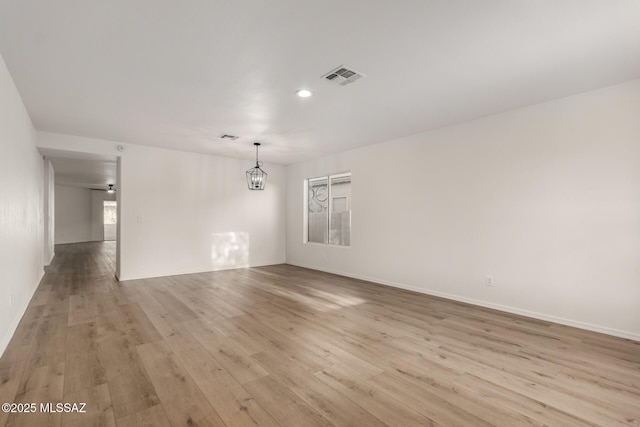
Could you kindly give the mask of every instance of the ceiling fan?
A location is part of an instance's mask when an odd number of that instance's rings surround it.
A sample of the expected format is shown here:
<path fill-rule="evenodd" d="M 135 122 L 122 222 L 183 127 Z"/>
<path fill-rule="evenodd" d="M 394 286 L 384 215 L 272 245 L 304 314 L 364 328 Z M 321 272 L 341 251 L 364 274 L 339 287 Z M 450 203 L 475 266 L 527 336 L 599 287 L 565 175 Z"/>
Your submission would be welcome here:
<path fill-rule="evenodd" d="M 91 190 L 96 191 L 105 191 L 110 194 L 114 194 L 116 191 L 113 184 L 108 184 L 108 189 L 100 188 L 90 188 Z"/>

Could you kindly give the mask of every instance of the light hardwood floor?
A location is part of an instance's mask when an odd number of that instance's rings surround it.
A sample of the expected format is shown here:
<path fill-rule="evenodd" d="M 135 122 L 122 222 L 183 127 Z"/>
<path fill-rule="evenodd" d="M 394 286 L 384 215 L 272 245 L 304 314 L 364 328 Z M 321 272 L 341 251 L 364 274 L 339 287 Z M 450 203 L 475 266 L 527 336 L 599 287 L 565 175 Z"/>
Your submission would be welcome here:
<path fill-rule="evenodd" d="M 640 425 L 640 343 L 634 342 L 297 267 L 283 265 L 122 282 L 113 280 L 115 245 L 111 242 L 56 246 L 56 255 L 0 363 L 0 402 L 87 402 L 87 414 L 0 414 L 0 426 L 277 426 L 455 426 L 525 425 L 588 426 Z"/>

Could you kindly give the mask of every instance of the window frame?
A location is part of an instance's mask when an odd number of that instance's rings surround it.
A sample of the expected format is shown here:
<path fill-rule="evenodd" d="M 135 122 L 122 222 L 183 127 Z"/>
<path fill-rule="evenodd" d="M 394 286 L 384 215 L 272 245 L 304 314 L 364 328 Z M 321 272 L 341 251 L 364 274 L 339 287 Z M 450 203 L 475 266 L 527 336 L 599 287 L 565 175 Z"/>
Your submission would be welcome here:
<path fill-rule="evenodd" d="M 304 179 L 303 186 L 303 243 L 311 245 L 325 246 L 345 248 L 351 248 L 351 241 L 346 245 L 331 243 L 331 227 L 332 223 L 331 217 L 333 207 L 332 188 L 331 182 L 333 178 L 337 178 L 348 177 L 352 179 L 352 174 L 350 170 L 343 172 L 317 176 Z M 327 210 L 327 219 L 326 223 L 327 231 L 327 243 L 315 242 L 309 241 L 309 183 L 318 180 L 324 180 L 327 179 L 327 195 L 328 199 Z M 349 219 L 349 232 L 351 230 L 352 223 L 350 214 Z M 352 194 L 346 196 L 349 203 L 351 202 Z M 349 212 L 353 211 L 350 204 L 349 205 Z"/>

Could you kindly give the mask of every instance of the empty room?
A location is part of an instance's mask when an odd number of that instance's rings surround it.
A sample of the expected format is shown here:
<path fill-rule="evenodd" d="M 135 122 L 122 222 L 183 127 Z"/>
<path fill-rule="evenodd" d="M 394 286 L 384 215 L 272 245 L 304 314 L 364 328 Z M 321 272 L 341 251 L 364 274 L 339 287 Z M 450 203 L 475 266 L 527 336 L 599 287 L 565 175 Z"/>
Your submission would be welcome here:
<path fill-rule="evenodd" d="M 0 0 L 0 426 L 400 426 L 640 426 L 640 3 L 634 0 L 484 1 L 457 0 L 247 1 L 90 1 Z"/>

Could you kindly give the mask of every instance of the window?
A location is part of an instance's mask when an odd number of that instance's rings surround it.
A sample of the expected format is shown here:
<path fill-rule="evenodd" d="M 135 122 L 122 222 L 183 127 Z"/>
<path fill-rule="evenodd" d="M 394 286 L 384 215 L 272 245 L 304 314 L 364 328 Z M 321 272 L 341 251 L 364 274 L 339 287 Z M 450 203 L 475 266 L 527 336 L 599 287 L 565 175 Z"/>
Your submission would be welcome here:
<path fill-rule="evenodd" d="M 103 222 L 104 232 L 103 237 L 105 241 L 109 241 L 116 240 L 117 209 L 117 201 L 103 201 Z"/>
<path fill-rule="evenodd" d="M 350 246 L 351 210 L 351 173 L 345 173 L 308 179 L 306 187 L 307 198 L 306 217 L 306 242 L 346 246 Z"/>

